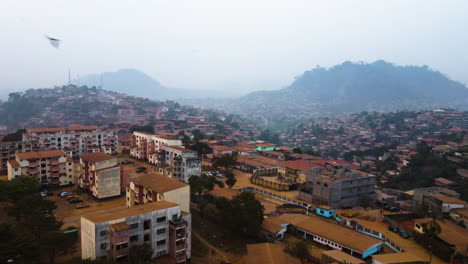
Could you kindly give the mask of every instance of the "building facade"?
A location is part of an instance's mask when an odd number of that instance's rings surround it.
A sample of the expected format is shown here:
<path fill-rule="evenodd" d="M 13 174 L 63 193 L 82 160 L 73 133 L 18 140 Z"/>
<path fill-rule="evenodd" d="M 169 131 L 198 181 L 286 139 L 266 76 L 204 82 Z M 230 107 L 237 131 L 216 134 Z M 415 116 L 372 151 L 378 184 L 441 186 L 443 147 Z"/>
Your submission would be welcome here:
<path fill-rule="evenodd" d="M 338 169 L 330 168 L 322 168 L 318 167 L 310 168 L 306 176 L 306 182 L 299 192 L 299 199 L 320 204 L 321 205 L 327 205 L 336 208 L 343 206 L 350 206 L 357 205 L 366 199 L 373 203 L 376 198 L 375 186 L 376 180 L 376 176 L 361 171 L 348 169 L 346 166 L 342 166 Z"/>
<path fill-rule="evenodd" d="M 8 160 L 8 179 L 12 180 L 22 175 L 34 177 L 44 186 L 59 186 L 73 184 L 74 182 L 73 178 L 74 172 L 73 160 L 61 150 L 51 150 L 47 151 L 25 152 L 16 154 L 15 160 Z"/>
<path fill-rule="evenodd" d="M 125 183 L 124 180 L 122 167 L 118 163 L 117 158 L 103 152 L 96 152 L 94 153 L 89 153 L 81 155 L 80 159 L 79 174 L 79 184 L 81 188 L 89 190 L 93 196 L 99 199 L 107 198 L 117 196 L 119 196 L 124 189 L 123 187 Z"/>
<path fill-rule="evenodd" d="M 191 258 L 191 214 L 181 211 L 179 205 L 165 201 L 160 201 L 127 208 L 127 207 L 114 208 L 92 213 L 81 217 L 81 239 L 82 259 L 100 259 L 125 260 L 131 247 L 135 245 L 148 244 L 153 250 L 153 258 L 166 255 L 170 255 L 176 263 L 189 263 Z"/>
<path fill-rule="evenodd" d="M 127 207 L 129 207 L 163 200 L 179 204 L 182 211 L 190 212 L 190 186 L 175 179 L 156 173 L 152 173 L 134 177 L 131 178 L 129 184 L 126 189 L 126 201 Z"/>
<path fill-rule="evenodd" d="M 1 155 L 0 166 L 0 171 L 2 172 L 6 172 L 7 168 L 8 160 L 15 160 L 16 158 L 16 153 L 26 152 L 39 151 L 40 149 L 38 142 L 39 141 L 16 141 L 4 142 L 0 142 L 0 151 Z"/>
<path fill-rule="evenodd" d="M 172 177 L 184 182 L 188 182 L 189 178 L 194 175 L 201 175 L 201 160 L 198 156 L 197 152 L 192 150 L 186 149 L 182 147 L 182 141 L 180 140 L 164 138 L 159 136 L 142 132 L 134 132 L 132 138 L 130 153 L 131 156 L 138 159 L 145 160 L 158 167 L 160 172 L 166 176 Z"/>
<path fill-rule="evenodd" d="M 154 154 L 154 164 L 156 164 L 160 167 L 160 171 L 165 175 L 179 180 L 187 183 L 191 176 L 197 175 L 201 175 L 201 160 L 198 156 L 197 151 L 190 150 L 179 146 L 163 146 L 161 150 Z"/>
<path fill-rule="evenodd" d="M 130 155 L 135 158 L 142 160 L 147 160 L 149 161 L 154 160 L 153 154 L 157 151 L 162 149 L 162 146 L 182 146 L 182 141 L 177 139 L 170 139 L 162 137 L 156 135 L 143 132 L 134 132 L 132 136 L 130 147 Z"/>
<path fill-rule="evenodd" d="M 109 154 L 113 154 L 117 153 L 118 138 L 113 131 L 105 131 L 96 126 L 70 126 L 67 128 L 29 128 L 23 135 L 23 141 L 37 141 L 38 145 L 41 150 L 56 150 L 60 149 L 66 152 L 71 157 L 76 158 L 86 153 L 100 152 L 101 151 Z"/>

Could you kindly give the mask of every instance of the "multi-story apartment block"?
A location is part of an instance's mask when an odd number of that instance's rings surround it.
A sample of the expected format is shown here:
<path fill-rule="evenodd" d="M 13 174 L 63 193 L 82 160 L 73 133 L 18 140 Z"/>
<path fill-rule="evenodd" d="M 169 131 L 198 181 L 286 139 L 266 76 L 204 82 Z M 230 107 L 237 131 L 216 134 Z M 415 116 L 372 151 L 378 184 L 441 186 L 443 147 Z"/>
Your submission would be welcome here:
<path fill-rule="evenodd" d="M 191 215 L 181 210 L 179 205 L 165 201 L 158 201 L 128 208 L 124 207 L 109 209 L 92 213 L 81 217 L 81 246 L 83 259 L 112 259 L 118 261 L 126 259 L 132 246 L 137 245 L 146 244 L 150 245 L 153 250 L 153 257 L 168 255 L 172 257 L 175 263 L 189 263 L 191 258 Z"/>
<path fill-rule="evenodd" d="M 77 125 L 66 128 L 59 127 L 55 128 L 29 128 L 23 135 L 23 141 L 38 141 L 39 148 L 42 150 L 53 150 L 60 149 L 64 151 L 71 157 L 76 158 L 84 153 L 103 152 L 110 154 L 114 154 L 117 152 L 118 138 L 113 131 L 104 131 L 96 126 L 75 126 Z"/>
<path fill-rule="evenodd" d="M 163 149 L 159 151 L 154 154 L 154 158 L 155 164 L 158 164 L 162 173 L 170 177 L 175 178 L 181 181 L 186 182 L 194 175 L 201 175 L 201 160 L 198 156 L 197 151 L 190 150 L 179 146 L 162 146 Z"/>
<path fill-rule="evenodd" d="M 160 172 L 167 176 L 172 177 L 184 182 L 188 182 L 188 180 L 192 175 L 201 175 L 201 160 L 198 156 L 198 152 L 183 148 L 181 140 L 168 139 L 155 135 L 139 132 L 134 132 L 132 139 L 131 148 L 130 152 L 131 156 L 139 159 L 148 160 L 148 162 L 157 166 Z"/>
<path fill-rule="evenodd" d="M 306 176 L 306 182 L 299 192 L 299 199 L 312 202 L 318 203 L 321 205 L 327 205 L 338 209 L 341 206 L 351 206 L 356 205 L 363 201 L 363 199 L 368 199 L 371 201 L 375 201 L 376 197 L 375 188 L 376 176 L 361 171 L 349 169 L 345 164 L 336 169 L 332 167 L 325 168 L 317 167 L 310 168 Z"/>
<path fill-rule="evenodd" d="M 0 165 L 0 171 L 5 172 L 7 171 L 7 166 L 8 160 L 15 160 L 16 156 L 15 157 L 16 153 L 36 151 L 40 150 L 38 143 L 38 141 L 11 141 L 9 142 L 0 142 L 0 152 L 1 156 Z"/>
<path fill-rule="evenodd" d="M 154 164 L 155 162 L 153 161 L 155 158 L 153 154 L 157 151 L 162 149 L 162 146 L 182 146 L 182 141 L 177 139 L 170 139 L 166 138 L 156 135 L 143 132 L 134 132 L 132 136 L 131 142 L 130 155 L 135 158 L 143 160 L 148 160 L 149 162 Z"/>
<path fill-rule="evenodd" d="M 153 173 L 134 177 L 132 177 L 126 191 L 126 199 L 127 207 L 129 207 L 163 200 L 179 204 L 182 211 L 190 212 L 190 186 L 175 179 L 173 179 L 157 173 Z"/>
<path fill-rule="evenodd" d="M 111 197 L 120 195 L 123 190 L 123 186 L 125 186 L 122 167 L 118 163 L 117 158 L 103 152 L 97 152 L 93 153 L 82 154 L 80 158 L 79 175 L 79 183 L 81 188 L 87 189 L 91 192 L 93 196 L 99 199 Z"/>
<path fill-rule="evenodd" d="M 16 156 L 16 160 L 8 160 L 8 179 L 12 180 L 17 177 L 24 175 L 35 177 L 42 185 L 49 186 L 57 186 L 73 184 L 73 179 L 74 171 L 73 160 L 61 150 L 50 150 L 48 151 L 29 152 L 17 153 Z"/>

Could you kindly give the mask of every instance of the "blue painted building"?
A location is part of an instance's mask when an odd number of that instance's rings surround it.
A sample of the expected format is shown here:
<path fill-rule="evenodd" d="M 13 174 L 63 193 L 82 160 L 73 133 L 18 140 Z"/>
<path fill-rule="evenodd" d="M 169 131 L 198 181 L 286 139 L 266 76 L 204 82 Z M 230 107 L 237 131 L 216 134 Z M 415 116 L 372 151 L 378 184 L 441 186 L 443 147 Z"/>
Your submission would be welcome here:
<path fill-rule="evenodd" d="M 329 218 L 334 217 L 334 209 L 332 207 L 326 206 L 318 206 L 316 209 L 316 214 L 323 217 Z"/>

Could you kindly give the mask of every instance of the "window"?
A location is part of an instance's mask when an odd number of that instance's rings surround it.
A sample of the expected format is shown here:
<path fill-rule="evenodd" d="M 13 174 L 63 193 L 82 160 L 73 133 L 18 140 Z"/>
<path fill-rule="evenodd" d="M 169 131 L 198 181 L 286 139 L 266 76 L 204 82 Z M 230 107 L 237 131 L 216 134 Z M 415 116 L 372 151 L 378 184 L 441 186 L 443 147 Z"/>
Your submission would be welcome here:
<path fill-rule="evenodd" d="M 100 235 L 103 236 L 107 235 L 108 231 L 106 230 L 104 230 L 100 232 Z"/>
<path fill-rule="evenodd" d="M 129 225 L 130 229 L 133 229 L 138 228 L 138 223 L 134 223 Z"/>
<path fill-rule="evenodd" d="M 100 245 L 101 249 L 106 249 L 107 247 L 107 243 L 103 243 Z"/>
<path fill-rule="evenodd" d="M 157 218 L 157 223 L 165 222 L 166 221 L 166 217 L 164 216 L 165 217 L 161 217 Z"/>
<path fill-rule="evenodd" d="M 145 230 L 149 229 L 151 224 L 151 220 L 147 220 L 145 221 L 144 222 L 144 228 Z"/>
<path fill-rule="evenodd" d="M 166 232 L 166 228 L 161 228 L 163 229 L 158 229 L 157 232 L 157 234 L 162 234 Z"/>
<path fill-rule="evenodd" d="M 127 242 L 120 244 L 116 245 L 116 249 L 118 250 L 128 248 L 128 243 Z"/>
<path fill-rule="evenodd" d="M 150 239 L 150 238 L 149 234 L 145 234 L 144 237 L 144 241 L 149 241 Z"/>
<path fill-rule="evenodd" d="M 18 171 L 18 168 L 15 168 L 15 171 Z"/>
<path fill-rule="evenodd" d="M 138 241 L 138 235 L 132 235 L 134 236 L 130 236 L 130 241 L 133 242 Z"/>
<path fill-rule="evenodd" d="M 166 241 L 164 238 L 163 240 L 157 241 L 157 246 L 160 246 L 165 245 Z"/>
<path fill-rule="evenodd" d="M 160 251 L 156 253 L 156 256 L 162 256 L 166 254 L 167 253 L 163 250 L 164 251 Z"/>

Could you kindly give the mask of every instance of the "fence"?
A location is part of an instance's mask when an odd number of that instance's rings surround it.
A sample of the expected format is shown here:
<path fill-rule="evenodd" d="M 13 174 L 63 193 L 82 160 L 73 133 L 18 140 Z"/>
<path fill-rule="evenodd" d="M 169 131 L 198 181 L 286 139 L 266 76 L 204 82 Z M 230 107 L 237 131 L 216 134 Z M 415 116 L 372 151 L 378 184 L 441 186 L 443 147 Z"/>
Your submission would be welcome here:
<path fill-rule="evenodd" d="M 238 190 L 242 192 L 247 191 L 249 191 L 256 192 L 282 201 L 301 206 L 308 210 L 310 209 L 308 208 L 312 208 L 312 206 L 306 203 L 301 202 L 301 201 L 288 198 L 271 192 L 258 189 L 254 187 L 245 187 L 247 188 L 242 188 Z"/>
<path fill-rule="evenodd" d="M 384 241 L 385 244 L 393 250 L 399 253 L 404 252 L 404 250 L 397 245 L 388 238 L 381 233 L 377 231 L 368 228 L 362 227 L 364 226 L 357 225 L 355 229 L 357 231 L 364 234 L 377 238 Z"/>

